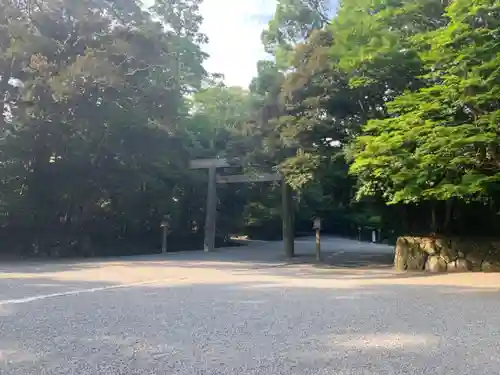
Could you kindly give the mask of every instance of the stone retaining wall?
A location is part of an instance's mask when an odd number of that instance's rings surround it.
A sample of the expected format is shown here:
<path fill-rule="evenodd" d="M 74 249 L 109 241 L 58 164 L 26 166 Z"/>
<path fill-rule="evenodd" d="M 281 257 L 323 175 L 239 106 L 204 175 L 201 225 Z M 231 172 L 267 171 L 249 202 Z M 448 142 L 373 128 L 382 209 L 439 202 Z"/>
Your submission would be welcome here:
<path fill-rule="evenodd" d="M 468 239 L 449 237 L 408 237 L 399 237 L 396 244 L 394 265 L 397 270 L 425 270 L 431 272 L 456 272 L 473 271 L 500 272 L 500 240 L 478 239 Z"/>

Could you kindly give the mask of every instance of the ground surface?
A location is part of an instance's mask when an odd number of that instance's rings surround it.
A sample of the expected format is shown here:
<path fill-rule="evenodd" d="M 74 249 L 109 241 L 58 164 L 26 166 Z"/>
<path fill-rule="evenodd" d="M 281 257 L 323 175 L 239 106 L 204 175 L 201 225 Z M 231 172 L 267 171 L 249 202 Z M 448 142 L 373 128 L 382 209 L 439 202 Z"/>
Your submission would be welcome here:
<path fill-rule="evenodd" d="M 390 248 L 337 239 L 325 239 L 323 243 L 329 265 L 320 267 L 299 263 L 312 253 L 313 243 L 307 238 L 296 242 L 300 256 L 298 264 L 285 264 L 280 260 L 279 245 L 262 243 L 246 248 L 226 249 L 213 255 L 194 252 L 158 256 L 75 263 L 54 262 L 50 264 L 26 263 L 0 265 L 0 374 L 239 374 L 486 374 L 497 374 L 500 367 L 500 276 L 495 274 L 429 275 L 395 273 L 387 265 L 392 255 Z"/>

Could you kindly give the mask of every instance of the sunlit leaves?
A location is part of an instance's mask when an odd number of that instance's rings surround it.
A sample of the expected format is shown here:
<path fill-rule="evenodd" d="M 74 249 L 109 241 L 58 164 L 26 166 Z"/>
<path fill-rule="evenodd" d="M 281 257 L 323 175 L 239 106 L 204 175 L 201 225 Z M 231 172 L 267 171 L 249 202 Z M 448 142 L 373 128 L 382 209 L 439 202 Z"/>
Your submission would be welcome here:
<path fill-rule="evenodd" d="M 498 128 L 498 114 L 500 103 L 498 99 L 500 46 L 497 37 L 500 23 L 489 16 L 498 12 L 500 5 L 496 1 L 453 1 L 445 13 L 450 19 L 449 23 L 435 31 L 418 35 L 412 39 L 422 47 L 420 55 L 427 71 L 423 78 L 424 87 L 414 92 L 408 92 L 398 97 L 388 105 L 390 119 L 369 122 L 364 129 L 366 136 L 357 139 L 351 171 L 360 177 L 361 185 L 360 194 L 374 191 L 367 186 L 373 186 L 372 180 L 379 181 L 378 190 L 390 195 L 390 203 L 435 199 L 440 200 L 478 198 L 488 193 L 490 187 L 498 182 L 500 175 Z"/>

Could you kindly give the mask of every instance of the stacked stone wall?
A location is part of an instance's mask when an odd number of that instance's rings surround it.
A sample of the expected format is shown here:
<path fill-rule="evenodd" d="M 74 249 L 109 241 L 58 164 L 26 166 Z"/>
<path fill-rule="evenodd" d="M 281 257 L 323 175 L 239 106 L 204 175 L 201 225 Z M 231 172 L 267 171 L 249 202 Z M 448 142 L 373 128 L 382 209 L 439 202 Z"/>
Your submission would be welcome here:
<path fill-rule="evenodd" d="M 399 237 L 396 244 L 394 265 L 397 270 L 425 270 L 431 272 L 462 272 L 469 271 L 500 272 L 500 240 L 462 238 L 454 237 L 407 237 Z"/>

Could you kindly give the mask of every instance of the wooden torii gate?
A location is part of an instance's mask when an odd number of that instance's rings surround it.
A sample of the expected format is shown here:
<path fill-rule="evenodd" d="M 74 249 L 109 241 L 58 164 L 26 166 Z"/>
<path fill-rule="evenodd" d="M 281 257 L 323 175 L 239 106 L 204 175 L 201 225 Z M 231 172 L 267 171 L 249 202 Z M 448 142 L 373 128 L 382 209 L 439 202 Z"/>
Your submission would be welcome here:
<path fill-rule="evenodd" d="M 217 195 L 217 183 L 223 184 L 234 183 L 280 181 L 282 188 L 282 226 L 285 256 L 291 259 L 294 255 L 294 233 L 293 214 L 291 189 L 279 173 L 261 173 L 245 175 L 245 174 L 222 176 L 218 176 L 216 172 L 217 168 L 222 168 L 235 167 L 241 165 L 237 162 L 233 162 L 220 158 L 212 159 L 197 159 L 190 162 L 190 169 L 208 169 L 208 188 L 204 243 L 204 251 L 209 252 L 215 250 L 216 217 Z"/>

